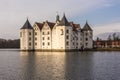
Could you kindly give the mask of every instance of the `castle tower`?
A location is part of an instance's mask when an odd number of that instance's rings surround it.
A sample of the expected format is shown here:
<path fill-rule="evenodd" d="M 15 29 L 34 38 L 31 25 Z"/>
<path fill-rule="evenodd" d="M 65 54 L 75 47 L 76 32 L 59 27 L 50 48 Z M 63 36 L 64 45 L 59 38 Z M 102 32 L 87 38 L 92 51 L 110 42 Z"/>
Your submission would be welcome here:
<path fill-rule="evenodd" d="M 33 40 L 33 35 L 34 37 L 33 33 L 33 29 L 31 25 L 28 20 L 27 18 L 27 20 L 23 26 L 20 30 L 20 49 L 23 50 L 33 50 L 34 49 Z"/>
<path fill-rule="evenodd" d="M 72 27 L 70 27 L 70 25 L 65 15 L 66 14 L 64 14 L 62 19 L 56 27 L 56 35 L 55 36 L 57 37 L 56 40 L 53 41 L 56 42 L 52 45 L 55 45 L 52 47 L 58 49 L 62 50 L 66 50 L 71 48 L 70 40 L 71 38 L 71 32 L 72 34 L 71 30 L 72 32 Z"/>
<path fill-rule="evenodd" d="M 93 47 L 93 31 L 89 25 L 87 21 L 86 22 L 86 23 L 83 28 L 82 30 L 83 32 L 83 48 L 88 49 L 92 49 Z"/>

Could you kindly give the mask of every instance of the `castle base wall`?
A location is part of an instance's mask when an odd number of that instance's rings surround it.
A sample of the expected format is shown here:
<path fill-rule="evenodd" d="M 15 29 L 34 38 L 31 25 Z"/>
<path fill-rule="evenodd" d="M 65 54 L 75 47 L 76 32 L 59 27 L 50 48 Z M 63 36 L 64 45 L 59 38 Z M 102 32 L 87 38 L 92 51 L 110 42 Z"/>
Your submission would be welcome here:
<path fill-rule="evenodd" d="M 77 49 L 39 49 L 35 50 L 20 50 L 23 51 L 33 51 L 46 52 L 75 52 L 82 51 L 93 50 L 91 49 L 83 49 L 85 50 Z"/>

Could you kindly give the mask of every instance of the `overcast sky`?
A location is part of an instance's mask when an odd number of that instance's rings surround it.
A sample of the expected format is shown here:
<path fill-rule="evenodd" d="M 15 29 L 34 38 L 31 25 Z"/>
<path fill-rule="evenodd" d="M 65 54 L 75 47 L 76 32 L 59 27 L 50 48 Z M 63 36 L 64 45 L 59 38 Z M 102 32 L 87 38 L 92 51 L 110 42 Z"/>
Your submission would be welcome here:
<path fill-rule="evenodd" d="M 60 19 L 63 15 L 64 12 L 69 21 L 74 21 L 75 23 L 79 23 L 82 28 L 86 21 L 87 20 L 90 25 L 93 29 L 94 33 L 94 36 L 98 35 L 99 33 L 110 32 L 120 32 L 120 0 L 81 0 L 0 0 L 0 38 L 11 39 L 15 39 L 19 38 L 19 31 L 20 29 L 24 24 L 27 18 L 28 17 L 31 24 L 33 25 L 35 21 L 36 22 L 42 22 L 47 20 L 53 22 L 55 21 L 56 13 L 57 11 L 60 16 Z"/>

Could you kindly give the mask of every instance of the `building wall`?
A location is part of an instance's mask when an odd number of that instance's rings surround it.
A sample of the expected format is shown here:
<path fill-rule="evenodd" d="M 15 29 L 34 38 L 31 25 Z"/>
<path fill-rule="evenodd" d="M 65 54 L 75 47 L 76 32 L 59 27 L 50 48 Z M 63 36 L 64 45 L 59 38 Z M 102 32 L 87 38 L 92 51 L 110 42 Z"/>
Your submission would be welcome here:
<path fill-rule="evenodd" d="M 83 31 L 83 38 L 84 48 L 89 49 L 93 48 L 93 32 L 91 31 Z"/>
<path fill-rule="evenodd" d="M 36 24 L 33 26 L 34 32 L 34 39 L 33 37 L 34 41 L 34 49 L 41 49 L 41 32 L 38 26 Z"/>
<path fill-rule="evenodd" d="M 51 49 L 52 45 L 51 41 L 52 37 L 51 35 L 52 33 L 50 28 L 48 24 L 46 22 L 41 31 L 42 34 L 41 36 L 42 42 L 41 40 L 42 44 L 40 45 L 42 45 L 42 49 Z"/>
<path fill-rule="evenodd" d="M 21 29 L 20 32 L 20 49 L 23 50 L 33 50 L 34 49 L 33 40 L 33 29 Z"/>
<path fill-rule="evenodd" d="M 53 43 L 53 49 L 65 49 L 65 27 L 61 26 L 56 26 L 56 28 L 52 31 L 54 31 L 53 34 L 54 39 L 52 39 Z M 55 34 L 54 35 L 54 33 L 55 33 Z"/>
<path fill-rule="evenodd" d="M 39 26 L 36 24 L 34 24 L 33 29 L 21 29 L 20 32 L 20 38 L 21 44 L 20 42 L 21 48 L 21 50 L 44 50 L 48 49 L 49 50 L 53 49 L 58 50 L 64 50 L 77 49 L 81 49 L 82 47 L 86 49 L 92 49 L 93 47 L 93 32 L 88 30 L 86 31 L 80 31 L 82 30 L 78 28 L 76 31 L 74 31 L 72 26 L 57 26 L 57 23 L 51 30 L 51 28 L 46 21 L 42 29 L 40 30 Z"/>

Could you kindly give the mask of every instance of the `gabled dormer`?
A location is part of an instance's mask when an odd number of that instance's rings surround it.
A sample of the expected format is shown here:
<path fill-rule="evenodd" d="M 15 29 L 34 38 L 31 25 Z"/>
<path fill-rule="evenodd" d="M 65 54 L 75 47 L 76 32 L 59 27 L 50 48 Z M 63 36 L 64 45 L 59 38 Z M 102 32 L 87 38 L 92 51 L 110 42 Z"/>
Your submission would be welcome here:
<path fill-rule="evenodd" d="M 46 23 L 45 21 L 42 29 L 51 29 L 52 30 L 55 24 L 55 23 L 50 22 L 46 21 Z"/>
<path fill-rule="evenodd" d="M 33 28 L 30 23 L 28 19 L 27 19 L 25 23 L 21 29 L 33 29 Z"/>

